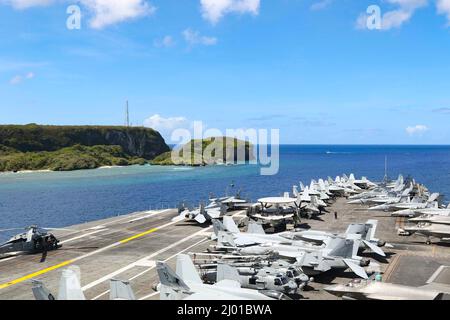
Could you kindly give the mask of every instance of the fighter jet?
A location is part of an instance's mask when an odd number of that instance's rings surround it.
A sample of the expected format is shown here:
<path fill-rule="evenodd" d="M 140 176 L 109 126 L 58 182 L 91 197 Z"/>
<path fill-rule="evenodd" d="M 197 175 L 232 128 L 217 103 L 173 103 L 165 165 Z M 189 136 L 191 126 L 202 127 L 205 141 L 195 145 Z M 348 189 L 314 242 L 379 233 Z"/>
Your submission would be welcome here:
<path fill-rule="evenodd" d="M 441 279 L 445 279 L 445 277 L 440 277 L 445 271 L 448 275 L 449 267 L 445 266 L 441 266 L 432 276 L 428 281 L 426 285 L 418 287 L 414 287 L 389 283 L 385 283 L 376 281 L 365 281 L 355 280 L 347 284 L 340 284 L 327 287 L 324 290 L 334 295 L 347 300 L 438 300 L 449 299 L 450 295 L 450 287 L 449 283 L 440 283 Z"/>
<path fill-rule="evenodd" d="M 386 256 L 381 247 L 385 246 L 387 242 L 375 238 L 375 234 L 378 222 L 377 220 L 369 220 L 365 223 L 354 223 L 349 225 L 346 231 L 342 234 L 333 233 L 322 231 L 309 230 L 301 231 L 290 231 L 282 233 L 286 236 L 289 235 L 295 239 L 319 243 L 323 243 L 327 238 L 334 237 L 352 238 L 356 241 L 359 241 L 360 250 L 364 250 L 368 249 L 384 258 Z M 392 245 L 388 244 L 386 245 L 392 248 Z"/>
<path fill-rule="evenodd" d="M 431 208 L 438 208 L 438 203 L 437 201 L 440 196 L 440 193 L 434 193 L 425 201 L 418 197 L 413 198 L 413 200 L 404 202 L 401 201 L 399 202 L 388 203 L 370 208 L 368 209 L 371 210 L 389 211 L 408 210 L 422 209 Z"/>
<path fill-rule="evenodd" d="M 360 179 L 355 179 L 355 177 L 353 173 L 351 175 L 350 173 L 349 182 L 361 188 L 362 189 L 368 189 L 373 188 L 377 186 L 378 185 L 370 181 L 367 177 L 363 177 Z"/>
<path fill-rule="evenodd" d="M 223 216 L 227 212 L 227 208 L 224 204 L 217 202 L 211 202 L 207 207 L 201 202 L 199 209 L 193 209 L 187 208 L 183 205 L 180 205 L 178 211 L 179 215 L 172 219 L 172 221 L 194 220 L 201 224 L 203 224 L 213 219 L 217 219 Z"/>
<path fill-rule="evenodd" d="M 262 268 L 260 269 L 244 267 L 237 268 L 228 264 L 217 264 L 217 282 L 224 280 L 233 280 L 239 282 L 242 288 L 258 290 L 267 290 L 278 291 L 285 294 L 295 294 L 299 288 L 299 286 L 294 280 L 289 278 L 284 274 L 277 270 L 270 268 Z"/>
<path fill-rule="evenodd" d="M 228 248 L 233 250 L 234 254 L 246 256 L 255 255 L 272 255 L 278 257 L 282 257 L 291 261 L 297 266 L 301 267 L 305 274 L 310 275 L 316 275 L 334 269 L 344 270 L 350 268 L 354 273 L 363 278 L 367 279 L 368 277 L 363 267 L 368 266 L 371 261 L 357 256 L 357 252 L 359 248 L 358 243 L 351 239 L 333 238 L 326 240 L 324 246 L 315 246 L 307 243 L 303 246 L 295 245 L 287 243 L 267 243 L 246 247 L 235 247 L 232 238 L 225 239 L 221 238 L 222 232 L 219 232 L 219 240 L 224 246 L 228 245 Z"/>
<path fill-rule="evenodd" d="M 32 281 L 33 285 L 32 290 L 34 296 L 36 300 L 86 300 L 82 288 L 81 290 L 80 269 L 78 266 L 70 266 L 69 268 L 63 269 L 59 283 L 58 296 L 53 295 L 41 281 L 34 280 Z M 136 300 L 132 289 L 129 282 L 115 279 L 110 279 L 110 300 Z"/>
<path fill-rule="evenodd" d="M 402 229 L 410 234 L 418 233 L 416 234 L 424 236 L 427 238 L 426 243 L 431 245 L 431 238 L 434 237 L 439 239 L 443 241 L 450 241 L 450 224 L 426 223 L 419 223 L 418 225 L 405 227 Z"/>
<path fill-rule="evenodd" d="M 63 246 L 59 244 L 59 240 L 51 233 L 44 229 L 34 225 L 24 229 L 27 231 L 14 236 L 3 244 L 0 244 L 0 259 L 18 255 L 42 253 L 42 263 L 45 259 L 47 252 L 58 249 Z M 6 231 L 19 230 L 21 229 L 6 229 L 1 231 Z M 58 229 L 62 231 L 67 229 Z"/>
<path fill-rule="evenodd" d="M 408 209 L 397 211 L 391 213 L 391 216 L 396 217 L 415 217 L 423 215 L 432 216 L 436 215 L 437 216 L 450 216 L 450 205 L 445 208 L 433 207 L 435 208 L 415 209 Z"/>
<path fill-rule="evenodd" d="M 160 283 L 157 287 L 160 294 L 160 300 L 273 300 L 269 294 L 264 294 L 255 290 L 242 288 L 239 282 L 232 280 L 223 280 L 213 285 L 204 284 L 198 274 L 192 261 L 188 255 L 182 254 L 177 256 L 177 265 L 175 273 L 165 262 L 157 262 L 157 271 L 160 279 Z"/>
<path fill-rule="evenodd" d="M 298 240 L 292 240 L 282 234 L 265 234 L 265 232 L 256 231 L 252 229 L 257 224 L 249 224 L 249 232 L 241 232 L 235 223 L 232 217 L 226 215 L 223 219 L 223 224 L 216 220 L 213 220 L 214 232 L 217 236 L 218 244 L 217 248 L 228 248 L 230 245 L 234 247 L 243 247 L 269 243 L 285 243 L 299 247 L 303 246 L 313 251 L 315 248 L 319 248 L 322 246 L 316 246 L 310 243 Z"/>
<path fill-rule="evenodd" d="M 450 216 L 427 215 L 422 215 L 422 216 L 414 218 L 408 220 L 409 222 L 420 223 L 439 224 L 450 225 Z"/>

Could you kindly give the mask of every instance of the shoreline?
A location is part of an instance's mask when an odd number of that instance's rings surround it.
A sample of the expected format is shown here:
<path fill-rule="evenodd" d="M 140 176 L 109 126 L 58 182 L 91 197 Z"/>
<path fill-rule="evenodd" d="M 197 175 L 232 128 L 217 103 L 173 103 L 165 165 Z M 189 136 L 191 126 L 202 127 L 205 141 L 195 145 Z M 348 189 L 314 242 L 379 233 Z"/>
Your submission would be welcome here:
<path fill-rule="evenodd" d="M 57 171 L 48 169 L 30 170 L 20 170 L 16 172 L 10 171 L 8 171 L 0 172 L 0 177 L 1 175 L 12 174 L 17 174 L 36 173 L 42 173 L 61 172 L 70 172 L 86 170 L 90 170 L 107 169 L 120 168 L 131 167 L 129 166 L 102 166 L 97 168 L 91 169 L 83 169 L 67 171 Z"/>

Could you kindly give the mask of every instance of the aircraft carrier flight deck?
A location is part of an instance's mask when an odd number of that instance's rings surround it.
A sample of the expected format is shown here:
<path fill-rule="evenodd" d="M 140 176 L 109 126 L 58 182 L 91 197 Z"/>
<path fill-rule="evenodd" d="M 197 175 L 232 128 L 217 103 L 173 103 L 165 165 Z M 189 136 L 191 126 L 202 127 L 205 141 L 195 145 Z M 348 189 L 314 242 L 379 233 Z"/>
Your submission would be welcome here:
<path fill-rule="evenodd" d="M 0 299 L 33 300 L 32 286 L 34 280 L 41 280 L 50 291 L 57 292 L 62 269 L 71 265 L 79 266 L 81 273 L 81 285 L 87 299 L 109 300 L 109 279 L 117 279 L 129 281 L 137 300 L 159 300 L 159 293 L 153 289 L 159 280 L 156 270 L 156 261 L 165 261 L 173 268 L 179 253 L 202 253 L 215 243 L 210 238 L 213 228 L 189 222 L 175 222 L 171 220 L 178 215 L 176 208 L 168 210 L 141 212 L 68 227 L 71 230 L 54 232 L 62 244 L 62 248 L 47 253 L 45 259 L 40 255 L 23 255 L 0 260 Z M 370 219 L 378 219 L 377 237 L 393 244 L 395 248 L 384 248 L 386 258 L 379 257 L 367 251 L 361 255 L 374 262 L 373 266 L 383 276 L 383 281 L 412 286 L 424 285 L 439 265 L 450 265 L 449 247 L 442 243 L 426 245 L 423 237 L 416 236 L 404 237 L 398 235 L 396 230 L 405 224 L 406 218 L 393 218 L 389 213 L 368 211 L 366 205 L 350 205 L 345 198 L 338 198 L 328 209 L 329 213 L 322 215 L 317 219 L 301 220 L 313 229 L 344 232 L 349 223 L 362 223 Z M 340 299 L 322 290 L 331 284 L 348 283 L 353 277 L 350 272 L 328 272 L 315 277 L 310 289 L 302 291 L 298 294 L 298 299 L 324 300 Z M 236 220 L 246 216 L 245 210 L 228 213 L 234 216 Z"/>

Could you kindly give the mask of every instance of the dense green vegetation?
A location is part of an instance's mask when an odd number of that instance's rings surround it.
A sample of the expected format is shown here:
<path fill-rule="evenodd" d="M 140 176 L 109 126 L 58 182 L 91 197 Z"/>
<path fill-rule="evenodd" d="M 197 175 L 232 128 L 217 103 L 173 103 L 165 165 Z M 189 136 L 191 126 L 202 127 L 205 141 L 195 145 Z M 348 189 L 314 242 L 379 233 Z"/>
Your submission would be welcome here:
<path fill-rule="evenodd" d="M 93 169 L 102 166 L 123 166 L 137 164 L 144 164 L 148 162 L 144 158 L 132 157 L 123 152 L 121 146 L 95 146 L 91 147 L 76 145 L 75 146 L 64 148 L 57 151 L 47 152 L 49 151 L 33 152 L 11 152 L 0 155 L 0 171 L 38 170 L 45 169 L 56 171 L 68 171 L 82 169 Z"/>
<path fill-rule="evenodd" d="M 46 169 L 60 171 L 97 168 L 101 166 L 123 166 L 137 164 L 144 164 L 159 155 L 170 150 L 159 133 L 151 129 L 134 127 L 71 126 L 41 126 L 32 124 L 24 126 L 14 125 L 0 126 L 0 171 L 39 170 Z"/>
<path fill-rule="evenodd" d="M 192 140 L 181 148 L 164 153 L 152 160 L 151 163 L 157 165 L 172 165 L 197 166 L 201 166 L 215 164 L 230 163 L 234 163 L 238 161 L 246 161 L 253 160 L 253 146 L 248 142 L 234 138 L 220 137 L 213 137 L 208 139 L 198 140 Z M 177 163 L 172 162 L 174 158 L 177 159 Z M 189 153 L 185 157 L 185 152 Z"/>

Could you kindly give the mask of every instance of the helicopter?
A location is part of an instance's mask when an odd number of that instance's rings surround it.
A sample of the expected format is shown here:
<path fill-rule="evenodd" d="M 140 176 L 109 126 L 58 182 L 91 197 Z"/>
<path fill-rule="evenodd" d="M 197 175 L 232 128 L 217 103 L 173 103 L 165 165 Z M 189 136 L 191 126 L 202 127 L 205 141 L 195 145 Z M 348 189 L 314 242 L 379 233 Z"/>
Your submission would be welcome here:
<path fill-rule="evenodd" d="M 41 262 L 44 262 L 48 251 L 56 250 L 62 247 L 57 238 L 52 233 L 48 232 L 48 229 L 57 230 L 54 228 L 41 228 L 36 225 L 33 225 L 25 228 L 25 232 L 18 234 L 14 236 L 6 242 L 0 244 L 0 259 L 6 258 L 19 255 L 43 253 L 42 254 Z M 13 229 L 8 229 L 0 230 L 2 232 L 17 230 L 23 230 L 15 228 Z"/>

